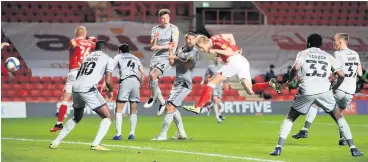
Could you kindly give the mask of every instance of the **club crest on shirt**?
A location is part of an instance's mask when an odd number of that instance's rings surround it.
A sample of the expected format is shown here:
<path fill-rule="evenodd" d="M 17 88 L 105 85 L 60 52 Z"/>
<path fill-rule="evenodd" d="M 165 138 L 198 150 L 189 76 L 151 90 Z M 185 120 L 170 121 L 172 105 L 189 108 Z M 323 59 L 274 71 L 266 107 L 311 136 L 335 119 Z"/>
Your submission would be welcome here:
<path fill-rule="evenodd" d="M 226 49 L 227 47 L 226 43 L 225 45 L 224 43 L 221 47 L 222 49 Z"/>

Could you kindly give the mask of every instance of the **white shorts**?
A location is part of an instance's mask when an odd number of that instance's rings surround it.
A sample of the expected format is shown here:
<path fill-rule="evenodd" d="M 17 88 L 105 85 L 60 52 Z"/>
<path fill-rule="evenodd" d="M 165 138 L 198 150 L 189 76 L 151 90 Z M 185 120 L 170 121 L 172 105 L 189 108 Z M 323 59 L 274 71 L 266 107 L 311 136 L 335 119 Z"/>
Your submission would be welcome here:
<path fill-rule="evenodd" d="M 302 114 L 306 114 L 309 112 L 310 108 L 313 104 L 315 104 L 319 107 L 323 109 L 326 113 L 330 112 L 335 108 L 336 102 L 336 101 L 332 92 L 333 91 L 328 91 L 323 93 L 312 95 L 303 95 L 297 94 L 295 97 L 291 107 L 293 108 Z"/>
<path fill-rule="evenodd" d="M 135 102 L 139 103 L 140 101 L 140 84 L 139 80 L 135 77 L 130 77 L 121 81 L 121 82 L 119 85 L 119 89 L 116 102 L 117 101 L 120 102 Z"/>
<path fill-rule="evenodd" d="M 162 56 L 153 56 L 150 63 L 150 71 L 156 68 L 160 70 L 162 74 L 161 75 L 163 74 L 171 67 L 169 62 L 168 57 Z"/>
<path fill-rule="evenodd" d="M 76 79 L 78 72 L 78 70 L 73 70 L 69 72 L 68 75 L 67 80 L 64 87 L 64 91 L 71 94 L 72 92 L 72 87 Z"/>
<path fill-rule="evenodd" d="M 182 103 L 188 94 L 189 95 L 192 90 L 188 88 L 187 84 L 184 82 L 175 82 L 171 90 L 167 101 L 171 103 L 172 105 L 176 107 L 180 107 L 182 104 Z"/>
<path fill-rule="evenodd" d="M 84 108 L 87 106 L 93 110 L 96 110 L 100 108 L 106 104 L 106 102 L 103 97 L 99 92 L 97 89 L 95 89 L 88 92 L 73 92 L 72 96 L 73 98 L 73 108 L 77 109 L 80 108 Z"/>
<path fill-rule="evenodd" d="M 246 58 L 239 54 L 237 54 L 235 55 L 230 57 L 228 62 L 220 68 L 217 72 L 218 73 L 227 78 L 228 78 L 232 77 L 236 75 L 239 79 L 251 79 L 250 72 L 250 66 L 248 61 Z"/>
<path fill-rule="evenodd" d="M 334 95 L 335 98 L 338 106 L 340 107 L 338 108 L 346 109 L 349 105 L 351 102 L 353 98 L 353 95 L 340 90 L 336 90 L 336 93 Z"/>

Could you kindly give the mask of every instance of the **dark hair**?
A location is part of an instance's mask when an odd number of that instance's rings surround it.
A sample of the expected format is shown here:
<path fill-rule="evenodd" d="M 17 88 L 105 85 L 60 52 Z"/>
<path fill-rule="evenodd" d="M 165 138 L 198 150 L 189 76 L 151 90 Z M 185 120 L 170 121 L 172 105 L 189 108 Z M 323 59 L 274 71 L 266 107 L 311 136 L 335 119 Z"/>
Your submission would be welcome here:
<path fill-rule="evenodd" d="M 123 53 L 129 53 L 130 52 L 128 44 L 124 43 L 120 45 L 119 46 L 119 53 L 121 51 Z"/>
<path fill-rule="evenodd" d="M 158 16 L 160 16 L 160 17 L 166 14 L 170 15 L 170 10 L 168 9 L 161 9 L 160 11 L 159 9 Z"/>
<path fill-rule="evenodd" d="M 100 41 L 97 41 L 95 46 L 95 50 L 102 50 L 106 48 L 106 42 L 102 40 L 98 40 Z"/>
<path fill-rule="evenodd" d="M 185 34 L 185 38 L 188 36 L 192 36 L 196 37 L 196 34 L 192 32 L 187 32 L 189 33 Z"/>
<path fill-rule="evenodd" d="M 270 68 L 274 68 L 275 67 L 272 63 L 270 66 Z"/>
<path fill-rule="evenodd" d="M 310 34 L 307 39 L 307 48 L 315 47 L 319 48 L 323 45 L 322 44 L 323 39 L 321 35 L 314 33 L 312 34 Z"/>

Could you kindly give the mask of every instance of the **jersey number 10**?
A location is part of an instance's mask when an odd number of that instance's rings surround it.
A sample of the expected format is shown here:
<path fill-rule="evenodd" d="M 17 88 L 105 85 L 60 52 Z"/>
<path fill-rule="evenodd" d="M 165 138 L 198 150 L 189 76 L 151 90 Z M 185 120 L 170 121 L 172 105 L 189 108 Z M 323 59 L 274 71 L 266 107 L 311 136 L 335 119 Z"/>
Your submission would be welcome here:
<path fill-rule="evenodd" d="M 310 64 L 310 65 L 309 69 L 313 71 L 310 73 L 306 73 L 306 76 L 314 76 L 321 77 L 323 78 L 327 76 L 327 71 L 326 67 L 328 66 L 328 63 L 323 61 L 310 60 L 306 60 L 306 62 Z M 319 68 L 316 67 L 316 65 L 321 65 L 321 67 Z M 323 73 L 320 73 L 321 72 Z"/>
<path fill-rule="evenodd" d="M 79 76 L 86 75 L 90 75 L 93 71 L 96 65 L 96 63 L 94 62 L 84 62 L 80 69 L 79 70 L 77 75 L 77 79 Z"/>

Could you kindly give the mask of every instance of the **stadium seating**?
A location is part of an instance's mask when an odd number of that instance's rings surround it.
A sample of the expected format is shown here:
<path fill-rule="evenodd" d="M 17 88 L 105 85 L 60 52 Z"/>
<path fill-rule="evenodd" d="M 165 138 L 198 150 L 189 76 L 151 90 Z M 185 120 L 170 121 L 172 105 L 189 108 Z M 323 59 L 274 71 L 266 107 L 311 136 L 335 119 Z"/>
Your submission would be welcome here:
<path fill-rule="evenodd" d="M 368 11 L 367 2 L 363 1 L 358 2 L 348 1 L 330 1 L 326 2 L 300 1 L 260 1 L 255 3 L 258 7 L 267 17 L 268 24 L 277 25 L 307 25 L 340 26 L 368 26 Z"/>
<path fill-rule="evenodd" d="M 74 1 L 48 1 L 40 2 L 24 1 L 20 2 L 12 1 L 1 2 L 2 12 L 2 21 L 11 22 L 57 22 L 61 23 L 80 22 L 95 22 L 95 16 L 94 11 L 88 4 L 88 2 Z"/>

